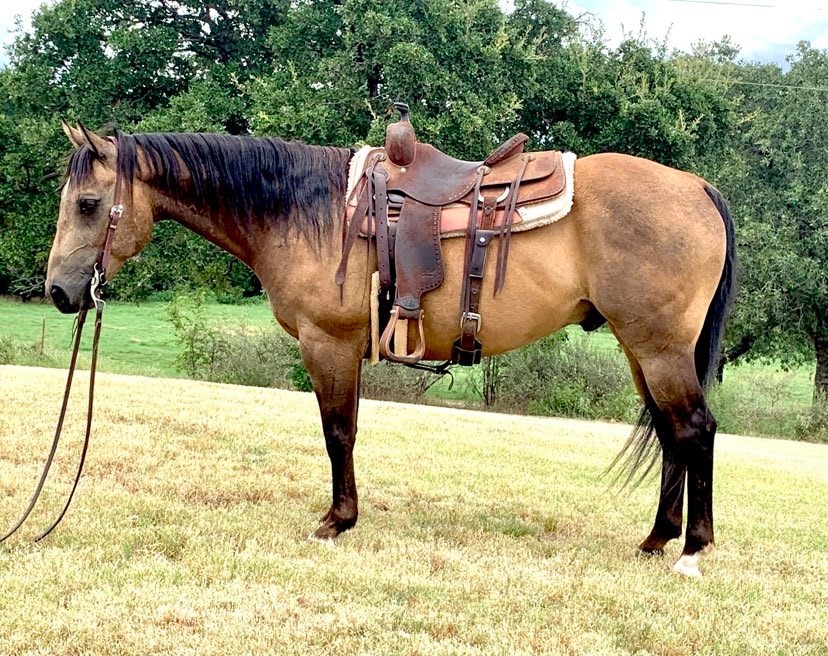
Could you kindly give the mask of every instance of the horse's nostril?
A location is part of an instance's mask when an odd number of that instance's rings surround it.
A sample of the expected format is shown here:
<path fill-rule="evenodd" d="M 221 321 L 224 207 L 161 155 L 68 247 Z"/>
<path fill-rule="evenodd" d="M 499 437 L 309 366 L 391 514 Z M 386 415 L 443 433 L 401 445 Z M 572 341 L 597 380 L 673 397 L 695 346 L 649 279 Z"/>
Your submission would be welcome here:
<path fill-rule="evenodd" d="M 66 308 L 69 304 L 68 294 L 58 285 L 52 285 L 49 290 L 49 296 L 54 304 L 59 309 Z"/>

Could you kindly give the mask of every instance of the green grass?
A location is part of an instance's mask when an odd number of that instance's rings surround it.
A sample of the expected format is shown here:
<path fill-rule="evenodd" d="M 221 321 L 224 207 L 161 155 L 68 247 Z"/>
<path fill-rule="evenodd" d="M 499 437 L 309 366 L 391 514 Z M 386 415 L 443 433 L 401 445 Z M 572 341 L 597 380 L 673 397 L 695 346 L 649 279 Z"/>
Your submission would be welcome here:
<path fill-rule="evenodd" d="M 313 395 L 267 389 L 101 374 L 90 459 L 74 505 L 57 532 L 38 546 L 25 541 L 52 518 L 69 486 L 83 425 L 83 392 L 77 393 L 54 473 L 29 524 L 0 551 L 0 653 L 6 656 L 29 654 L 164 655 L 330 654 L 423 655 L 559 654 L 644 655 L 823 655 L 828 653 L 828 446 L 721 435 L 717 437 L 715 499 L 718 551 L 702 563 L 703 581 L 683 579 L 669 570 L 682 545 L 671 543 L 665 559 L 636 560 L 632 549 L 650 528 L 656 505 L 655 480 L 629 494 L 616 494 L 599 476 L 627 435 L 626 426 L 531 417 L 521 417 L 363 401 L 356 458 L 361 507 L 360 523 L 332 548 L 304 540 L 329 503 L 329 469 Z M 64 373 L 40 368 L 0 367 L 0 513 L 10 524 L 27 502 L 53 429 Z"/>
<path fill-rule="evenodd" d="M 100 370 L 105 371 L 140 375 L 173 377 L 181 375 L 175 368 L 175 360 L 180 350 L 173 328 L 166 315 L 167 303 L 155 302 L 137 304 L 110 302 L 105 308 L 100 350 Z M 44 364 L 59 367 L 67 367 L 72 344 L 71 337 L 74 315 L 62 315 L 48 302 L 34 302 L 23 303 L 0 298 L 0 336 L 10 337 L 21 343 L 35 347 L 27 364 L 44 363 L 38 356 L 43 326 L 45 320 L 45 351 L 49 355 Z M 208 304 L 208 315 L 212 320 L 236 326 L 244 324 L 252 327 L 275 325 L 269 305 L 265 301 L 236 305 Z M 90 314 L 82 345 L 81 366 L 87 367 L 91 351 L 92 331 Z"/>

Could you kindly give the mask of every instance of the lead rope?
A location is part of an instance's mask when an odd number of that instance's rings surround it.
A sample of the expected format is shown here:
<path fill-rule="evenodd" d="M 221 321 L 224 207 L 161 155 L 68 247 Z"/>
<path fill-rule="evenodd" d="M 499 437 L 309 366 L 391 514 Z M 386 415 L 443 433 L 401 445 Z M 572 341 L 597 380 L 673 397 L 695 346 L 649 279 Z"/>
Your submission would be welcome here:
<path fill-rule="evenodd" d="M 59 524 L 67 512 L 79 483 L 85 462 L 90 440 L 93 412 L 95 377 L 103 311 L 105 303 L 101 297 L 102 289 L 106 284 L 105 272 L 110 258 L 115 229 L 125 209 L 120 201 L 121 189 L 121 179 L 119 175 L 116 180 L 114 204 L 111 208 L 105 241 L 95 264 L 94 272 L 90 287 L 90 295 L 96 309 L 89 386 L 86 429 L 82 451 L 71 491 L 60 513 L 47 529 L 38 535 L 33 541 L 38 542 L 50 534 Z M 18 520 L 0 539 L 0 544 L 14 534 L 24 523 L 34 508 L 42 491 L 56 453 L 64 422 L 80 345 L 82 331 L 87 314 L 86 308 L 78 311 L 76 334 L 61 408 L 55 434 L 38 483 L 26 509 Z"/>
<path fill-rule="evenodd" d="M 82 331 L 86 316 L 86 309 L 78 312 L 78 320 L 74 344 L 65 389 L 63 400 L 55 433 L 51 447 L 46 459 L 39 481 L 26 509 L 18 520 L 0 539 L 0 544 L 14 534 L 24 523 L 35 506 L 46 480 L 57 449 L 66 413 L 78 354 Z"/>

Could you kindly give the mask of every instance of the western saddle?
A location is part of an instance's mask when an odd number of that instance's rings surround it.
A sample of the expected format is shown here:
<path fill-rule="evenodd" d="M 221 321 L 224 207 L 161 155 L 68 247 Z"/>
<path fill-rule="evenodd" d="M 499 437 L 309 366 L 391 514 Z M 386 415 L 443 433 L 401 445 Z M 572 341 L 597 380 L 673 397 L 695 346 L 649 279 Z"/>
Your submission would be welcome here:
<path fill-rule="evenodd" d="M 454 344 L 451 363 L 472 365 L 481 361 L 482 345 L 478 338 L 481 322 L 479 310 L 487 250 L 493 239 L 499 238 L 494 294 L 498 294 L 504 286 L 511 233 L 516 210 L 525 205 L 551 199 L 563 191 L 565 180 L 560 153 L 556 151 L 523 153 L 528 137 L 521 132 L 507 140 L 482 162 L 470 162 L 454 159 L 428 144 L 418 142 L 405 103 L 394 103 L 401 116 L 399 121 L 388 126 L 385 147 L 371 151 L 359 185 L 355 186 L 356 204 L 343 238 L 342 257 L 336 276 L 337 285 L 343 286 L 350 250 L 360 233 L 376 239 L 382 322 L 387 317 L 380 341 L 380 356 L 391 361 L 413 366 L 421 360 L 426 350 L 421 299 L 424 294 L 439 287 L 444 278 L 441 254 L 441 217 L 448 209 L 467 212 L 465 260 L 459 318 L 459 336 Z M 409 351 L 408 322 L 417 327 L 413 350 Z"/>

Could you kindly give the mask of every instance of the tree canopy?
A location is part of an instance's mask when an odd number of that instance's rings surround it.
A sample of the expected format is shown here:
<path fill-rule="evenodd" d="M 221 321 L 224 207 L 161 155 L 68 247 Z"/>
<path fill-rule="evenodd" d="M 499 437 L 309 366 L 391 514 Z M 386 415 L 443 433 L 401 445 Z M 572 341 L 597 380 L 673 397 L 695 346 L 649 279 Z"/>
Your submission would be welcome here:
<path fill-rule="evenodd" d="M 59 129 L 60 118 L 79 119 L 95 129 L 135 131 L 209 131 L 273 136 L 341 146 L 381 142 L 393 100 L 408 101 L 420 137 L 458 156 L 477 159 L 515 131 L 527 132 L 533 149 L 570 149 L 582 155 L 609 150 L 629 153 L 702 174 L 729 197 L 737 221 L 742 291 L 728 338 L 730 356 L 771 356 L 789 364 L 818 357 L 817 386 L 828 391 L 828 169 L 824 164 L 828 134 L 824 82 L 828 77 L 828 54 L 802 42 L 785 67 L 739 61 L 738 47 L 728 40 L 699 44 L 689 53 L 670 52 L 640 36 L 609 48 L 589 23 L 543 0 L 518 0 L 510 13 L 495 0 L 389 0 L 380 4 L 369 0 L 220 0 L 206 4 L 187 0 L 60 0 L 35 11 L 30 31 L 18 34 L 0 76 L 0 293 L 40 294 L 55 221 L 63 163 L 70 148 Z M 257 281 L 242 265 L 174 225 L 161 224 L 139 263 L 129 263 L 112 290 L 122 298 L 139 299 L 180 285 L 203 285 L 234 294 L 257 292 Z"/>

